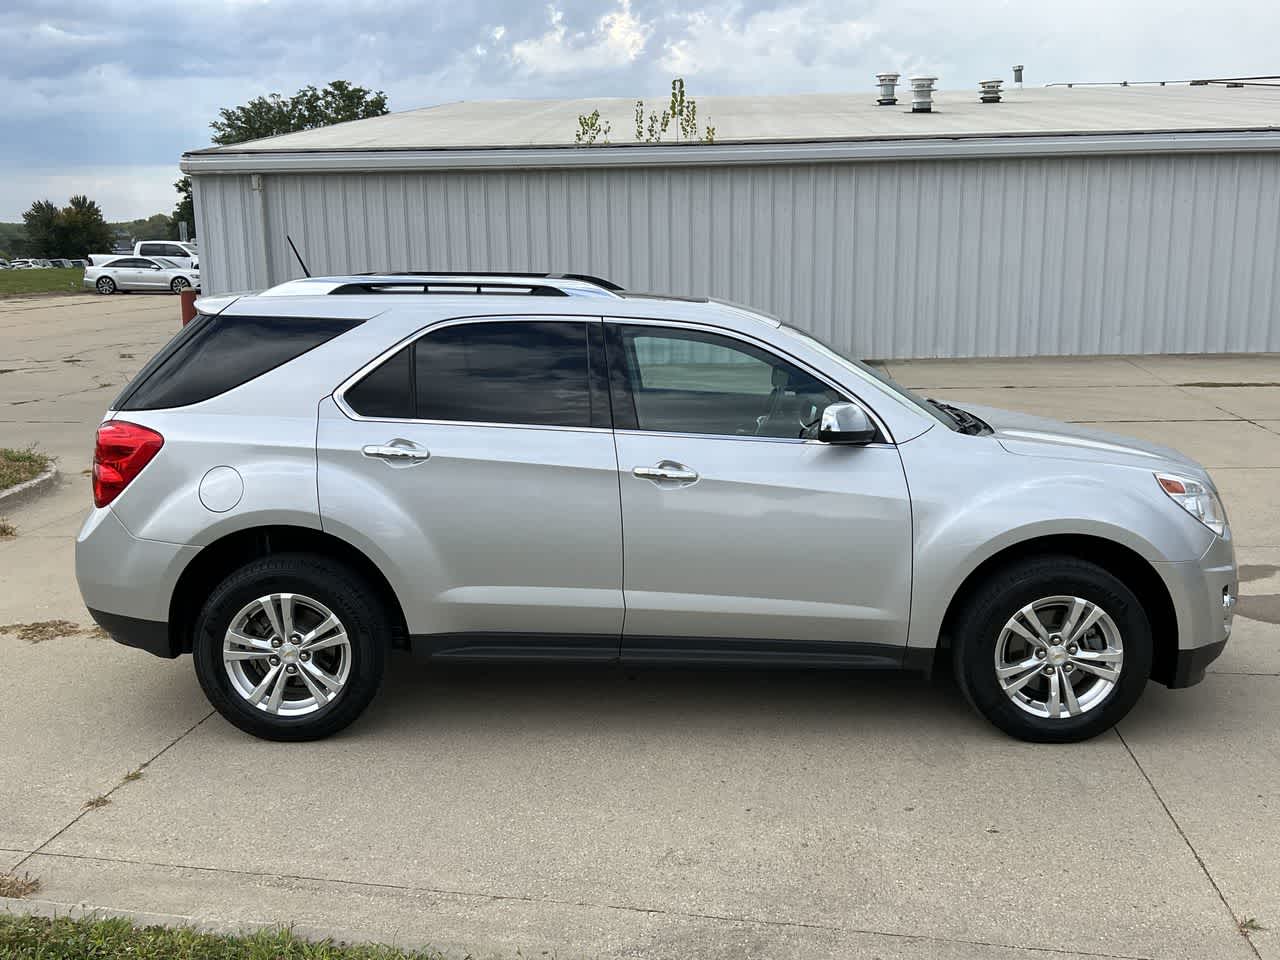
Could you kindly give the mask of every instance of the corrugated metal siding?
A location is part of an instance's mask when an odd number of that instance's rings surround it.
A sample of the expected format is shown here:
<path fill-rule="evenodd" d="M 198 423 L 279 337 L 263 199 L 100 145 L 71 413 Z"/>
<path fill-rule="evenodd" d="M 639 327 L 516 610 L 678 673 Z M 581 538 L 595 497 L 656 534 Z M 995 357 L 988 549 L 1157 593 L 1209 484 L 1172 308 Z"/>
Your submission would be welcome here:
<path fill-rule="evenodd" d="M 408 269 L 500 270 L 576 272 L 605 276 L 630 289 L 723 297 L 771 312 L 861 356 L 889 358 L 1280 350 L 1280 323 L 1276 323 L 1280 267 L 1280 153 L 1088 157 L 678 168 L 341 175 L 263 175 L 261 194 L 242 176 L 196 176 L 202 267 L 212 292 L 258 286 L 301 275 L 284 239 L 290 233 L 315 274 Z M 265 198 L 266 252 L 255 254 L 264 238 L 258 198 Z"/>

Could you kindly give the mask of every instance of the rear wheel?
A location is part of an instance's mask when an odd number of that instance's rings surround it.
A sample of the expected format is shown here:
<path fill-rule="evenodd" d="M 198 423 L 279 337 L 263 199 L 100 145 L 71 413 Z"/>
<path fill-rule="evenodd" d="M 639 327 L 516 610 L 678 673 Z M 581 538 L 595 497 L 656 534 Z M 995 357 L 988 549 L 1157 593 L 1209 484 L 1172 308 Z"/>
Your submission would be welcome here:
<path fill-rule="evenodd" d="M 172 293 L 179 294 L 184 290 L 190 287 L 190 283 L 183 277 L 175 277 L 170 284 Z"/>
<path fill-rule="evenodd" d="M 1139 600 L 1121 580 L 1097 565 L 1070 556 L 1042 556 L 1004 568 L 980 585 L 957 620 L 953 648 L 955 670 L 960 686 L 972 705 L 995 725 L 1017 738 L 1038 742 L 1069 742 L 1087 739 L 1110 728 L 1130 710 L 1146 685 L 1154 655 L 1151 626 Z"/>
<path fill-rule="evenodd" d="M 104 275 L 96 280 L 95 286 L 99 294 L 106 295 L 113 294 L 116 290 L 116 285 L 113 279 Z"/>
<path fill-rule="evenodd" d="M 349 725 L 366 708 L 380 686 L 391 629 L 376 594 L 356 572 L 321 556 L 306 554 L 279 554 L 256 560 L 232 574 L 214 589 L 197 620 L 193 651 L 197 676 L 212 705 L 229 721 L 249 733 L 265 739 L 295 741 L 323 738 Z"/>

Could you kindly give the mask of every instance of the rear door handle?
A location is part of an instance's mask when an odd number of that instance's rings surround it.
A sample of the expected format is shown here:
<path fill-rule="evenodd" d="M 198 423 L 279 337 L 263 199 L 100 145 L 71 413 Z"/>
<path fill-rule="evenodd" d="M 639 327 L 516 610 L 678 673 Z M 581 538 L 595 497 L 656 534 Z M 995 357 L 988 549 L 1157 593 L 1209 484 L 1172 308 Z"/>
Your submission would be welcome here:
<path fill-rule="evenodd" d="M 367 445 L 362 448 L 362 454 L 366 457 L 382 460 L 393 463 L 412 463 L 424 461 L 430 458 L 430 454 L 428 450 L 421 448 L 409 441 L 396 439 L 386 444 L 376 445 Z"/>
<path fill-rule="evenodd" d="M 668 460 L 664 460 L 655 466 L 636 466 L 632 472 L 634 477 L 651 480 L 657 483 L 664 481 L 670 481 L 685 485 L 695 483 L 699 478 L 699 474 L 695 471 L 682 464 Z"/>

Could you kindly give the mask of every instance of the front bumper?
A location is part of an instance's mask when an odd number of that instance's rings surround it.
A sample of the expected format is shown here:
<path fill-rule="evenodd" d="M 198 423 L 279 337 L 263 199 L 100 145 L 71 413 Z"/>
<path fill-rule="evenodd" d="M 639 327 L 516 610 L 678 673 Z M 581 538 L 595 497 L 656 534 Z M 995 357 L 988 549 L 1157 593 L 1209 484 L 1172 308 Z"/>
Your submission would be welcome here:
<path fill-rule="evenodd" d="M 1203 680 L 1208 666 L 1221 655 L 1227 643 L 1227 638 L 1217 642 L 1194 648 L 1177 650 L 1171 673 L 1165 684 L 1170 688 L 1175 689 L 1193 686 Z"/>
<path fill-rule="evenodd" d="M 1215 537 L 1199 561 L 1155 564 L 1173 601 L 1178 637 L 1178 650 L 1152 677 L 1172 688 L 1188 687 L 1202 681 L 1208 666 L 1221 655 L 1230 637 L 1238 586 L 1237 570 L 1229 532 L 1226 538 Z"/>

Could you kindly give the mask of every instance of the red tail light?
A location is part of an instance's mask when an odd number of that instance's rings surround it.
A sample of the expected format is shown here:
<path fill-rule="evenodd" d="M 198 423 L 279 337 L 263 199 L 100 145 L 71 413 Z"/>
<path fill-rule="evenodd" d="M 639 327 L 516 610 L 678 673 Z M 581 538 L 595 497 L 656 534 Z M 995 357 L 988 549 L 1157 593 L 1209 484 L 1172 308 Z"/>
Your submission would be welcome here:
<path fill-rule="evenodd" d="M 145 427 L 122 421 L 113 420 L 101 424 L 97 431 L 92 473 L 94 502 L 98 508 L 110 504 L 154 457 L 165 443 L 162 435 Z"/>

